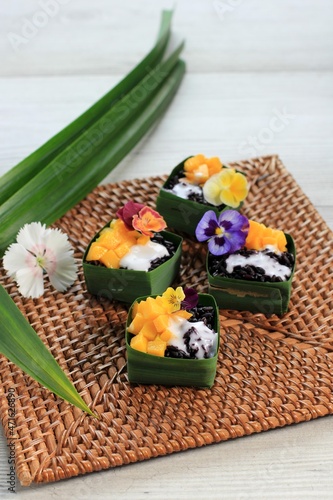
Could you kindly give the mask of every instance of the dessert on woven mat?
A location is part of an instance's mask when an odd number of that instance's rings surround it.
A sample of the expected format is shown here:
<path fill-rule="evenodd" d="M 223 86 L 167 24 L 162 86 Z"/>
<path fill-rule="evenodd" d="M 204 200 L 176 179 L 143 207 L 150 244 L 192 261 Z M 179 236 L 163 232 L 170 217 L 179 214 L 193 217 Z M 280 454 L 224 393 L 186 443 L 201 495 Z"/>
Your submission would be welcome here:
<path fill-rule="evenodd" d="M 175 288 L 168 287 L 163 294 L 159 295 L 138 298 L 133 304 L 129 312 L 127 323 L 126 338 L 128 361 L 128 373 L 130 382 L 147 383 L 157 383 L 171 385 L 212 386 L 216 371 L 217 354 L 219 343 L 219 330 L 218 311 L 214 298 L 207 294 L 197 294 L 192 288 L 184 289 L 180 287 Z"/>
<path fill-rule="evenodd" d="M 94 294 L 106 296 L 127 302 L 131 302 L 137 297 L 144 294 L 159 293 L 172 283 L 177 274 L 179 269 L 182 239 L 177 235 L 164 231 L 166 223 L 159 213 L 149 207 L 139 203 L 129 202 L 117 211 L 117 217 L 105 226 L 91 241 L 83 257 L 83 265 L 88 291 Z"/>
<path fill-rule="evenodd" d="M 200 221 L 196 229 L 196 236 L 199 242 L 208 241 L 207 268 L 210 292 L 214 295 L 221 307 L 281 314 L 287 310 L 290 295 L 291 281 L 295 265 L 295 249 L 292 237 L 281 230 L 274 229 L 247 218 L 234 210 L 223 211 L 218 218 L 213 211 L 207 211 Z"/>
<path fill-rule="evenodd" d="M 157 209 L 164 215 L 169 227 L 187 232 L 194 235 L 196 225 L 206 210 L 210 207 L 217 214 L 228 208 L 240 208 L 248 193 L 249 188 L 246 176 L 235 169 L 222 164 L 221 160 L 217 157 L 208 158 L 200 154 L 188 158 L 175 167 L 161 189 L 157 201 Z"/>
<path fill-rule="evenodd" d="M 163 294 L 155 297 L 150 297 L 134 304 L 132 311 L 132 319 L 127 331 L 134 335 L 130 343 L 131 347 L 146 353 L 159 356 L 194 359 L 212 358 L 216 353 L 217 343 L 217 332 L 213 330 L 214 310 L 213 306 L 197 306 L 198 296 L 192 289 L 183 290 L 181 286 L 176 289 L 169 287 Z"/>
<path fill-rule="evenodd" d="M 112 220 L 108 226 L 103 229 L 92 243 L 86 256 L 86 261 L 92 264 L 103 265 L 108 268 L 117 269 L 121 268 L 142 271 L 149 271 L 154 269 L 167 260 L 175 253 L 175 246 L 172 242 L 165 239 L 160 232 L 166 228 L 166 224 L 164 220 L 157 212 L 142 204 L 129 202 L 117 212 L 117 218 Z"/>

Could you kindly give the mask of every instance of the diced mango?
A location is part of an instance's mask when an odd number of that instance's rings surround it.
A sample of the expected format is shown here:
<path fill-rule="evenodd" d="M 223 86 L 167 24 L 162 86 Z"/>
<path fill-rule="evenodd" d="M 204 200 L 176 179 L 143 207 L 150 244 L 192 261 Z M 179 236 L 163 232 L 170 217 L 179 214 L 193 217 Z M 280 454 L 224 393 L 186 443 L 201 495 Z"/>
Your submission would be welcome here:
<path fill-rule="evenodd" d="M 166 314 L 162 314 L 158 316 L 153 320 L 153 322 L 155 327 L 157 331 L 157 332 L 161 332 L 167 329 L 169 325 L 170 317 L 170 316 Z"/>
<path fill-rule="evenodd" d="M 161 333 L 159 335 L 160 339 L 166 342 L 167 342 L 172 338 L 173 334 L 168 328 Z"/>
<path fill-rule="evenodd" d="M 115 230 L 110 229 L 109 231 L 106 231 L 102 234 L 101 234 L 97 240 L 99 245 L 103 246 L 108 249 L 115 249 L 121 242 L 121 235 Z"/>
<path fill-rule="evenodd" d="M 143 305 L 140 307 L 140 311 L 146 319 L 155 319 L 158 315 L 163 314 L 165 313 L 164 309 L 159 306 L 154 298 L 150 297 L 148 297 Z"/>
<path fill-rule="evenodd" d="M 114 250 L 117 255 L 120 259 L 125 256 L 133 245 L 130 243 L 126 241 L 124 241 L 124 242 L 117 246 Z"/>
<path fill-rule="evenodd" d="M 148 343 L 148 342 L 147 338 L 140 334 L 138 334 L 131 339 L 130 346 L 134 349 L 147 353 Z"/>
<path fill-rule="evenodd" d="M 97 242 L 93 242 L 90 247 L 87 255 L 86 260 L 89 261 L 100 260 L 100 259 L 108 250 L 105 248 L 99 245 L 98 244 Z"/>
<path fill-rule="evenodd" d="M 137 301 L 133 304 L 132 311 L 132 317 L 134 318 L 139 311 L 138 308 L 139 310 L 139 304 Z"/>
<path fill-rule="evenodd" d="M 140 334 L 144 335 L 148 340 L 154 340 L 156 337 L 158 333 L 154 325 L 153 321 L 145 321 L 145 322 L 142 328 L 139 333 Z"/>
<path fill-rule="evenodd" d="M 132 321 L 128 328 L 128 331 L 133 334 L 138 334 L 143 327 L 146 321 L 142 315 L 142 314 L 139 313 L 134 316 Z"/>
<path fill-rule="evenodd" d="M 109 249 L 111 250 L 107 250 L 107 251 L 99 260 L 108 268 L 118 269 L 120 266 L 120 260 L 119 258 L 114 251 L 115 250 Z"/>
<path fill-rule="evenodd" d="M 145 245 L 150 241 L 150 237 L 149 236 L 141 235 L 137 240 L 137 244 L 141 245 Z"/>
<path fill-rule="evenodd" d="M 184 319 L 189 319 L 192 315 L 193 314 L 185 310 L 182 309 L 172 314 L 174 315 Z"/>
<path fill-rule="evenodd" d="M 160 337 L 156 337 L 156 339 L 151 341 L 148 341 L 147 352 L 149 354 L 157 356 L 164 356 L 166 347 L 166 342 L 162 340 L 161 339 Z"/>

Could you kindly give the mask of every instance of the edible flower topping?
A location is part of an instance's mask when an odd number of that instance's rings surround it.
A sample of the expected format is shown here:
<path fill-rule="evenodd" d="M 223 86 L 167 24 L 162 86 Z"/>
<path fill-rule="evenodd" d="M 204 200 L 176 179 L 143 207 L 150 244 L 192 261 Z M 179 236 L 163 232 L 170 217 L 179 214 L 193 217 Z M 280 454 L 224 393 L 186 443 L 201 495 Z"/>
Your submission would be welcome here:
<path fill-rule="evenodd" d="M 162 299 L 164 299 L 164 302 L 167 306 L 169 314 L 180 310 L 182 301 L 185 299 L 185 294 L 181 286 L 174 289 L 170 286 L 162 295 Z"/>
<path fill-rule="evenodd" d="M 143 235 L 151 237 L 156 232 L 162 231 L 167 226 L 163 218 L 159 213 L 148 207 L 144 206 L 138 213 L 133 216 L 132 222 L 133 228 L 142 233 Z"/>
<path fill-rule="evenodd" d="M 118 210 L 116 214 L 118 218 L 120 218 L 125 224 L 128 230 L 129 229 L 133 229 L 133 216 L 138 214 L 145 206 L 145 205 L 140 203 L 136 203 L 132 201 L 128 201 L 123 207 Z"/>
<path fill-rule="evenodd" d="M 229 206 L 236 209 L 246 197 L 248 193 L 248 185 L 246 177 L 241 173 L 231 168 L 224 168 L 218 173 L 210 177 L 205 183 L 203 187 L 203 194 L 206 201 L 214 206 L 218 206 L 222 204 Z"/>
<path fill-rule="evenodd" d="M 278 251 L 283 252 L 287 252 L 287 242 L 286 237 L 283 231 L 279 230 L 273 229 L 257 222 L 249 220 L 249 231 L 245 243 L 246 248 L 249 250 L 251 249 L 260 251 L 268 246 L 272 246 Z"/>
<path fill-rule="evenodd" d="M 196 230 L 196 236 L 199 242 L 208 241 L 208 248 L 211 254 L 218 256 L 228 253 L 235 252 L 244 246 L 249 227 L 248 219 L 234 210 L 225 210 L 217 217 L 214 211 L 211 210 L 206 212 L 198 224 Z"/>
<path fill-rule="evenodd" d="M 186 310 L 191 309 L 197 306 L 199 297 L 197 292 L 192 288 L 185 288 L 184 290 L 185 298 L 182 300 L 181 305 L 181 309 L 185 309 Z"/>
<path fill-rule="evenodd" d="M 73 250 L 68 240 L 67 235 L 63 233 L 58 229 L 53 229 L 47 228 L 39 222 L 34 222 L 29 224 L 25 224 L 20 230 L 17 236 L 16 242 L 9 246 L 3 258 L 3 265 L 9 276 L 13 278 L 18 284 L 19 292 L 26 297 L 37 298 L 43 295 L 44 291 L 44 275 L 47 274 L 51 283 L 56 290 L 63 292 L 75 281 L 77 274 L 77 266 L 73 254 Z"/>
<path fill-rule="evenodd" d="M 206 158 L 203 154 L 199 154 L 192 157 L 185 161 L 184 166 L 185 174 L 186 178 L 190 183 L 198 185 L 202 185 L 213 175 L 221 171 L 222 167 L 222 163 L 218 157 Z"/>

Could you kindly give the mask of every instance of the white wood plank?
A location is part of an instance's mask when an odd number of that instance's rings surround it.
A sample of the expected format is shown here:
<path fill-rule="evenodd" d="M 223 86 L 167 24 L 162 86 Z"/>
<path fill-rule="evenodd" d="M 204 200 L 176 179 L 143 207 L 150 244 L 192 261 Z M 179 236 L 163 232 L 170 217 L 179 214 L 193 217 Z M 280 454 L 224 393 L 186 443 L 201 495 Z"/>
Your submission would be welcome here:
<path fill-rule="evenodd" d="M 0 15 L 2 23 L 0 42 L 1 62 L 0 75 L 32 75 L 122 73 L 128 70 L 152 45 L 157 29 L 161 8 L 174 5 L 171 0 L 142 0 L 138 3 L 131 0 L 96 0 L 92 2 L 88 0 L 17 0 L 13 2 L 3 2 L 0 7 Z M 187 44 L 186 57 L 190 70 L 195 72 L 258 71 L 274 71 L 333 70 L 333 43 L 331 32 L 333 21 L 332 0 L 282 0 L 278 2 L 258 0 L 178 0 L 174 17 L 174 31 L 185 37 Z M 55 4 L 53 16 L 46 14 L 40 4 Z M 13 42 L 14 35 L 23 37 L 25 42 Z"/>
<path fill-rule="evenodd" d="M 185 58 L 188 66 L 188 73 L 173 103 L 160 123 L 122 163 L 106 178 L 105 182 L 165 173 L 185 156 L 192 153 L 218 154 L 226 161 L 262 154 L 278 153 L 291 173 L 333 229 L 333 120 L 332 77 L 333 73 L 332 0 L 247 0 L 178 0 L 173 22 L 174 32 L 186 38 Z M 174 3 L 167 0 L 133 0 L 16 0 L 0 4 L 1 33 L 0 40 L 0 174 L 14 165 L 73 119 L 131 69 L 151 47 L 157 32 L 160 10 Z M 109 498 L 142 500 L 147 498 L 178 499 L 293 499 L 332 498 L 333 485 L 332 416 L 318 420 L 145 462 L 46 485 L 17 488 L 20 499 L 27 500 L 62 498 L 100 499 Z M 55 5 L 56 14 L 48 16 L 27 42 L 13 49 L 9 33 L 23 34 L 22 28 L 30 23 L 43 22 L 41 2 Z M 281 113 L 283 109 L 295 116 L 278 131 L 269 132 L 276 110 Z M 0 472 L 5 471 L 5 442 L 0 434 Z M 259 147 L 245 144 L 250 136 L 259 139 Z"/>

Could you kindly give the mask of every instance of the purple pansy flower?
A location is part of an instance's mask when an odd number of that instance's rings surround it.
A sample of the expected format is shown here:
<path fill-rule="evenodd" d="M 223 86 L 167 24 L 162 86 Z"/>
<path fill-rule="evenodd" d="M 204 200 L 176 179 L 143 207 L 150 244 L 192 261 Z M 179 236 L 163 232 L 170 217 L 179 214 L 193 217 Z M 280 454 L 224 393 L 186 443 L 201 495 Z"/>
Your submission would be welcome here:
<path fill-rule="evenodd" d="M 123 207 L 118 210 L 116 214 L 118 218 L 120 218 L 125 224 L 128 229 L 133 229 L 132 222 L 133 224 L 133 216 L 138 214 L 139 213 L 141 209 L 145 207 L 145 205 L 140 203 L 136 203 L 132 201 L 128 201 Z"/>
<path fill-rule="evenodd" d="M 197 306 L 198 302 L 198 293 L 192 288 L 187 288 L 185 289 L 184 290 L 185 297 L 184 299 L 181 303 L 181 309 L 185 309 L 186 310 L 191 309 Z"/>
<path fill-rule="evenodd" d="M 228 253 L 232 253 L 243 247 L 249 230 L 249 223 L 247 218 L 235 210 L 229 210 L 223 211 L 218 218 L 214 211 L 211 210 L 206 212 L 198 224 L 196 230 L 196 236 L 199 242 L 208 241 L 208 248 L 211 254 L 218 256 Z"/>

